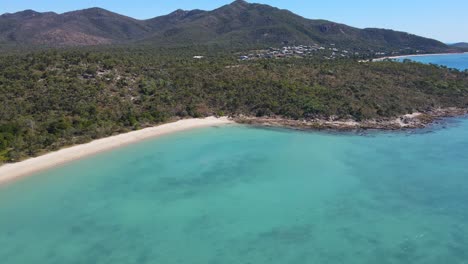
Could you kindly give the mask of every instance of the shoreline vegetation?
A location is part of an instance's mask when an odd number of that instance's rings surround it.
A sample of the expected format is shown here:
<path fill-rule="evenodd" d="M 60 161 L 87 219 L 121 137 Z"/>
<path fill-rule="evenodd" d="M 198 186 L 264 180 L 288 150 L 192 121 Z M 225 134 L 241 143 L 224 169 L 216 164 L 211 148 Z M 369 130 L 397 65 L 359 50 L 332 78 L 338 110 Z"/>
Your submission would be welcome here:
<path fill-rule="evenodd" d="M 64 148 L 60 150 L 14 163 L 10 163 L 0 166 L 0 185 L 24 177 L 74 161 L 100 153 L 160 136 L 196 128 L 230 124 L 242 124 L 254 126 L 271 127 L 278 127 L 299 130 L 328 130 L 343 131 L 366 130 L 390 130 L 413 129 L 423 128 L 442 118 L 461 116 L 468 114 L 468 109 L 454 108 L 445 108 L 443 109 L 436 109 L 425 112 L 419 112 L 408 114 L 392 119 L 368 120 L 358 121 L 350 119 L 346 120 L 329 118 L 329 119 L 296 120 L 279 117 L 254 117 L 248 116 L 226 117 L 212 117 L 193 119 L 185 119 L 174 122 L 147 128 L 131 132 L 98 139 L 87 143 Z"/>
<path fill-rule="evenodd" d="M 165 123 L 172 120 L 218 116 L 233 116 L 238 123 L 259 125 L 264 124 L 295 128 L 352 130 L 359 129 L 392 129 L 420 127 L 439 117 L 464 114 L 468 108 L 468 72 L 431 65 L 410 62 L 402 63 L 387 61 L 379 63 L 362 63 L 349 59 L 329 60 L 320 57 L 241 61 L 233 54 L 223 50 L 185 49 L 157 49 L 130 47 L 105 50 L 101 48 L 33 51 L 22 54 L 7 53 L 0 55 L 0 163 L 11 163 L 103 138 Z M 405 115 L 418 112 L 423 113 L 415 118 Z M 193 59 L 194 54 L 206 56 L 202 59 Z M 459 110 L 430 110 L 435 109 L 448 109 L 454 107 Z"/>
<path fill-rule="evenodd" d="M 148 139 L 157 137 L 173 133 L 197 128 L 221 125 L 230 124 L 234 122 L 226 117 L 208 117 L 201 119 L 186 119 L 153 127 L 143 129 L 131 132 L 103 138 L 92 141 L 88 143 L 73 146 L 66 148 L 40 156 L 28 159 L 15 163 L 6 164 L 0 167 L 0 185 L 16 179 L 59 166 L 66 163 L 100 153 Z"/>
<path fill-rule="evenodd" d="M 327 119 L 322 119 L 296 120 L 279 117 L 257 117 L 241 116 L 234 118 L 236 123 L 257 126 L 289 128 L 299 130 L 327 130 L 344 131 L 367 130 L 385 130 L 389 131 L 407 129 L 417 129 L 424 128 L 440 119 L 468 115 L 468 109 L 456 108 L 439 108 L 423 112 L 417 112 L 400 116 L 395 118 L 368 119 L 366 120 L 358 121 L 351 119 L 336 119 L 332 117 Z"/>

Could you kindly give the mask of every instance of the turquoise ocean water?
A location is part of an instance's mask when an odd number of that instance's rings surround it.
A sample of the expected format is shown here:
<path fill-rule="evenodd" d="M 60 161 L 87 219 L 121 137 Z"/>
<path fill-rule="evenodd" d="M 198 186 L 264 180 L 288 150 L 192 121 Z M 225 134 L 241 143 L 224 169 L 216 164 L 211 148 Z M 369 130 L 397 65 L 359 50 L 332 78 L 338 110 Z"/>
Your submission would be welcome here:
<path fill-rule="evenodd" d="M 0 264 L 46 263 L 51 264 L 99 263 L 224 264 L 344 263 L 355 264 L 375 263 L 410 264 L 468 263 L 468 119 L 449 119 L 429 129 L 393 133 L 373 132 L 366 135 L 310 132 L 254 128 L 237 125 L 196 129 L 150 140 L 74 162 L 0 187 Z"/>
<path fill-rule="evenodd" d="M 430 63 L 447 66 L 447 67 L 452 68 L 461 69 L 459 70 L 464 70 L 468 69 L 468 52 L 463 54 L 438 55 L 416 56 L 411 56 L 403 58 L 397 59 L 400 61 L 404 60 L 405 58 L 408 59 L 418 62 L 425 63 Z"/>

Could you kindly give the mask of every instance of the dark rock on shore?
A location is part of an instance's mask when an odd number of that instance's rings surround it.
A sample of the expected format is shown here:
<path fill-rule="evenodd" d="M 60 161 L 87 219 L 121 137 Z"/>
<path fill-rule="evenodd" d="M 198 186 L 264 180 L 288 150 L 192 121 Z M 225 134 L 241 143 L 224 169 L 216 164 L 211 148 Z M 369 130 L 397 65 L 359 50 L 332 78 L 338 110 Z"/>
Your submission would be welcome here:
<path fill-rule="evenodd" d="M 323 119 L 310 119 L 294 120 L 278 116 L 270 117 L 261 117 L 239 116 L 233 119 L 238 123 L 258 126 L 273 127 L 280 127 L 304 130 L 333 130 L 342 131 L 365 130 L 375 129 L 380 130 L 391 130 L 412 129 L 423 128 L 442 118 L 460 116 L 468 114 L 468 109 L 454 108 L 446 108 L 442 109 L 438 108 L 422 113 L 419 112 L 398 117 L 377 119 L 358 121 L 350 119 L 345 120 Z"/>

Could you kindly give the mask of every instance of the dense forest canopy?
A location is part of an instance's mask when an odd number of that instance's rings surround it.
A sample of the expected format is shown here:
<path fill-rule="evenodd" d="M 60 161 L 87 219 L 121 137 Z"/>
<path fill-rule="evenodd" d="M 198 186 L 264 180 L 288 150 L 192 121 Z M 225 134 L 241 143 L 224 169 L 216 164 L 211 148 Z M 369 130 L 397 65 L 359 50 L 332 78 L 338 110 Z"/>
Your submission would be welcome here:
<path fill-rule="evenodd" d="M 326 118 L 332 116 L 344 119 L 380 119 L 440 107 L 468 107 L 468 73 L 436 66 L 409 62 L 401 63 L 387 61 L 367 63 L 351 59 L 326 60 L 321 57 L 274 59 L 239 61 L 237 53 L 211 48 L 174 49 L 117 47 L 104 49 L 97 48 L 62 49 L 8 52 L 0 55 L 0 162 L 11 162 L 69 145 L 85 142 L 114 134 L 150 126 L 176 118 L 199 117 L 219 115 L 279 116 L 294 119 Z M 194 55 L 204 56 L 204 59 L 193 59 Z"/>

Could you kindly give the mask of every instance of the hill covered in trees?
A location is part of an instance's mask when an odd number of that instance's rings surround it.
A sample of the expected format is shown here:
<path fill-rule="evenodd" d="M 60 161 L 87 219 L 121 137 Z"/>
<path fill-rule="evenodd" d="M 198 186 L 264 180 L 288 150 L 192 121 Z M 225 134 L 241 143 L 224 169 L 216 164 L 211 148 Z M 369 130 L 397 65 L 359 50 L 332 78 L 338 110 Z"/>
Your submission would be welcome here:
<path fill-rule="evenodd" d="M 468 43 L 464 42 L 459 42 L 461 43 L 456 43 L 449 46 L 454 47 L 461 50 L 461 51 L 468 52 Z"/>
<path fill-rule="evenodd" d="M 202 48 L 189 50 L 183 49 L 134 48 L 87 48 L 6 53 L 0 54 L 0 161 L 5 162 L 15 161 L 65 146 L 84 142 L 118 133 L 150 126 L 176 118 L 197 117 L 216 115 L 278 116 L 291 119 L 334 118 L 361 120 L 390 118 L 417 111 L 425 111 L 440 107 L 455 107 L 466 108 L 468 104 L 468 73 L 440 67 L 409 62 L 404 63 L 388 62 L 361 63 L 351 59 L 327 60 L 319 57 L 239 61 L 236 55 L 225 51 Z M 205 59 L 194 59 L 193 54 L 205 55 Z"/>
<path fill-rule="evenodd" d="M 29 10 L 12 14 L 4 14 L 0 16 L 0 44 L 4 47 L 21 45 L 26 46 L 76 46 L 118 44 L 148 44 L 152 46 L 167 47 L 201 45 L 214 45 L 239 48 L 287 45 L 328 45 L 332 44 L 351 51 L 391 51 L 403 53 L 420 52 L 446 52 L 456 50 L 456 47 L 450 47 L 438 41 L 398 31 L 372 28 L 360 29 L 329 21 L 307 19 L 288 11 L 261 4 L 253 4 L 239 0 L 211 11 L 193 10 L 189 11 L 179 10 L 167 15 L 145 20 L 138 20 L 97 8 L 93 8 L 60 14 L 51 12 L 41 13 Z"/>

